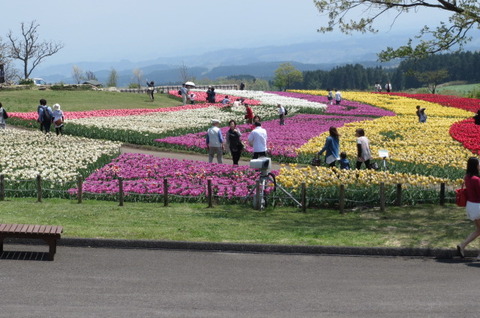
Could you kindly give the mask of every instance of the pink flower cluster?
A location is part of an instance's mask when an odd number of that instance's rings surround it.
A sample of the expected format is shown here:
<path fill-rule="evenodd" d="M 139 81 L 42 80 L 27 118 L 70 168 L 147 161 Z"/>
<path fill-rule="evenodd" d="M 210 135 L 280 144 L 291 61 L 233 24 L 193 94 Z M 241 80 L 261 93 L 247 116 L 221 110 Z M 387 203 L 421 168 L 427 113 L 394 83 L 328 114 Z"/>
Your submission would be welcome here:
<path fill-rule="evenodd" d="M 258 176 L 258 172 L 246 166 L 236 166 L 224 164 L 209 163 L 189 160 L 181 160 L 155 157 L 151 155 L 139 154 L 123 154 L 89 176 L 83 183 L 83 191 L 98 194 L 113 194 L 118 193 L 118 177 L 124 178 L 124 192 L 139 194 L 163 194 L 163 179 L 168 178 L 168 193 L 173 195 L 186 196 L 200 196 L 206 194 L 207 179 L 211 179 L 214 194 L 223 197 L 243 197 L 249 193 L 249 188 L 253 187 Z M 76 193 L 77 189 L 71 189 L 70 193 Z"/>
<path fill-rule="evenodd" d="M 103 110 L 81 111 L 64 111 L 65 118 L 70 119 L 75 119 L 95 117 L 120 117 L 136 115 L 140 115 L 149 113 L 160 112 L 170 112 L 181 111 L 189 109 L 195 109 L 204 108 L 212 106 L 220 107 L 218 104 L 196 104 L 194 105 L 188 105 L 172 107 L 161 108 L 151 109 L 107 109 Z M 17 112 L 13 112 L 8 115 L 14 117 L 26 120 L 36 120 L 38 116 L 37 112 L 29 112 L 23 113 Z"/>
<path fill-rule="evenodd" d="M 356 116 L 340 116 L 300 114 L 285 120 L 285 126 L 280 126 L 278 120 L 274 120 L 262 122 L 262 127 L 266 129 L 268 136 L 268 142 L 269 154 L 274 156 L 297 157 L 296 150 L 311 139 L 327 131 L 331 126 L 340 127 L 347 123 L 372 119 L 372 118 Z M 180 136 L 157 139 L 155 141 L 163 143 L 180 145 L 187 147 L 206 148 L 206 131 L 199 133 L 194 133 Z M 252 152 L 252 148 L 248 144 L 248 133 L 253 127 L 249 124 L 243 124 L 236 127 L 243 133 L 241 139 L 245 143 L 247 151 Z M 225 136 L 229 128 L 224 126 L 221 130 L 223 135 Z"/>
<path fill-rule="evenodd" d="M 229 98 L 232 104 L 236 99 L 238 99 L 242 97 L 215 93 L 216 94 L 216 102 L 219 103 L 226 97 L 224 96 L 229 96 Z M 199 102 L 205 102 L 207 97 L 207 96 L 206 92 L 192 91 L 195 95 L 195 100 Z M 244 103 L 246 103 L 250 105 L 259 105 L 262 103 L 261 102 L 257 100 L 244 98 Z M 178 91 L 176 91 L 170 90 L 168 93 L 173 96 L 177 97 L 181 97 L 178 95 Z"/>
<path fill-rule="evenodd" d="M 390 116 L 395 116 L 396 114 L 391 111 L 353 101 L 346 100 L 342 100 L 341 105 L 332 105 L 328 105 L 329 102 L 326 96 L 313 95 L 297 93 L 289 92 L 268 92 L 282 96 L 303 99 L 313 102 L 327 104 L 326 114 L 352 115 L 373 116 L 377 117 Z"/>

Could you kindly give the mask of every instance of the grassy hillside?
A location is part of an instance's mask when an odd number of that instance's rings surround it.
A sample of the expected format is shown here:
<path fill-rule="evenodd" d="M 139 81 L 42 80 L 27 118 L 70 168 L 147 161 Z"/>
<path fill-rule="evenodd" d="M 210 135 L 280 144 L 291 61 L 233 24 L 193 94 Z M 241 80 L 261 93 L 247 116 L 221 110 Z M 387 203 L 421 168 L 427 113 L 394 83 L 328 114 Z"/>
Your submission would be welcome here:
<path fill-rule="evenodd" d="M 155 102 L 151 102 L 146 94 L 125 93 L 98 91 L 59 91 L 30 89 L 32 90 L 18 90 L 14 91 L 0 90 L 0 101 L 9 112 L 23 112 L 36 111 L 40 99 L 45 98 L 50 106 L 58 102 L 64 111 L 77 111 L 106 109 L 150 108 L 170 107 L 182 105 L 180 99 L 175 99 L 170 97 L 166 94 L 155 94 Z"/>
<path fill-rule="evenodd" d="M 470 84 L 448 85 L 448 84 L 444 86 L 443 85 L 438 87 L 437 90 L 438 94 L 448 95 L 452 95 L 466 97 L 472 92 L 475 91 L 480 91 L 480 84 Z"/>

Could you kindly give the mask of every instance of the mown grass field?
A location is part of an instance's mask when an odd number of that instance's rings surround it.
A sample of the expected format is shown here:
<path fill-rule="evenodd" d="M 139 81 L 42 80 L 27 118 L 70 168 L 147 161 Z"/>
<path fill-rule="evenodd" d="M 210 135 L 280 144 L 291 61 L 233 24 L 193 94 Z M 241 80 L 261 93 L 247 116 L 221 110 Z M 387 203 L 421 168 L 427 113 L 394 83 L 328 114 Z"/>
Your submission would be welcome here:
<path fill-rule="evenodd" d="M 464 97 L 468 96 L 471 92 L 476 91 L 480 91 L 480 84 L 463 84 L 459 85 L 452 85 L 442 86 L 438 87 L 437 92 L 438 94 L 451 95 L 460 96 Z"/>
<path fill-rule="evenodd" d="M 45 98 L 50 106 L 58 102 L 64 111 L 85 111 L 90 110 L 113 109 L 148 108 L 173 107 L 181 105 L 180 99 L 175 99 L 170 97 L 166 94 L 155 94 L 155 101 L 151 102 L 146 94 L 124 93 L 100 91 L 61 91 L 32 89 L 30 90 L 0 90 L 0 101 L 8 112 L 26 112 L 37 111 L 37 106 L 41 98 Z"/>
<path fill-rule="evenodd" d="M 375 209 L 348 213 L 341 215 L 337 210 L 309 210 L 304 214 L 294 208 L 278 207 L 260 212 L 243 205 L 226 205 L 207 208 L 205 204 L 172 204 L 168 207 L 154 203 L 127 203 L 122 208 L 115 202 L 89 200 L 79 204 L 74 201 L 59 199 L 45 199 L 41 204 L 32 198 L 10 199 L 0 202 L 1 210 L 1 222 L 17 223 L 51 224 L 64 226 L 64 237 L 111 238 L 165 240 L 255 243 L 298 245 L 354 246 L 373 247 L 427 247 L 452 248 L 462 240 L 473 228 L 471 222 L 465 219 L 464 209 L 451 205 L 443 207 L 436 205 L 426 205 L 399 208 L 390 206 L 384 214 Z"/>

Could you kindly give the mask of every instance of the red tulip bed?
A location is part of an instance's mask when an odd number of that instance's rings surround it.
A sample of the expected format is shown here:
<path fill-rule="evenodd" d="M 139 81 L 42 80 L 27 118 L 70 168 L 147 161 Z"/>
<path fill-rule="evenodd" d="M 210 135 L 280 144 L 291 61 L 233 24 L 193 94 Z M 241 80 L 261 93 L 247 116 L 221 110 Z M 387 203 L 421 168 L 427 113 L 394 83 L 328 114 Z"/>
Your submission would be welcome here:
<path fill-rule="evenodd" d="M 480 154 L 480 125 L 476 125 L 471 117 L 462 121 L 457 122 L 452 125 L 449 132 L 452 138 L 462 143 L 464 146 L 475 154 Z M 395 95 L 417 99 L 437 103 L 444 106 L 452 107 L 462 109 L 476 113 L 480 108 L 480 99 L 464 98 L 455 96 L 427 94 L 416 94 L 394 93 L 392 94 Z"/>

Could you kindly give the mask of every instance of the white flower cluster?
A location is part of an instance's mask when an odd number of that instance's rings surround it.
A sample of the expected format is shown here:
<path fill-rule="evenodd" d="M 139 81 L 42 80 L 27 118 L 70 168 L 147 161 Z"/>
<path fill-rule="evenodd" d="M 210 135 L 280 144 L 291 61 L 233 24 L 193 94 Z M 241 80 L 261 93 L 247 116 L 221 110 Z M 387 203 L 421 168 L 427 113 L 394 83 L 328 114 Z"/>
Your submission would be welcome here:
<path fill-rule="evenodd" d="M 43 179 L 59 182 L 75 181 L 77 170 L 87 168 L 89 164 L 96 162 L 101 156 L 106 154 L 111 155 L 118 153 L 121 144 L 117 142 L 97 140 L 78 137 L 66 136 L 57 136 L 53 134 L 46 135 L 39 131 L 33 131 L 13 129 L 0 130 L 0 137 L 2 141 L 0 149 L 0 173 L 5 175 L 5 180 L 30 180 L 35 178 L 40 174 Z"/>
<path fill-rule="evenodd" d="M 230 96 L 235 96 L 258 100 L 264 105 L 275 105 L 280 104 L 283 106 L 290 107 L 294 106 L 299 107 L 305 107 L 319 109 L 326 109 L 326 105 L 321 103 L 313 102 L 302 99 L 290 97 L 282 96 L 276 94 L 260 91 L 242 90 L 244 91 L 236 90 L 220 90 L 215 90 L 216 93 L 223 94 Z"/>
<path fill-rule="evenodd" d="M 86 126 L 94 126 L 100 128 L 130 130 L 134 130 L 147 133 L 162 133 L 176 129 L 195 128 L 201 128 L 209 125 L 213 118 L 225 123 L 233 119 L 239 124 L 244 123 L 245 106 L 233 107 L 228 110 L 223 110 L 215 106 L 210 107 L 184 110 L 179 111 L 151 113 L 140 115 L 136 115 L 125 117 L 95 117 L 79 119 L 73 119 L 69 122 L 80 124 Z M 277 112 L 276 108 L 271 106 L 253 106 L 254 113 L 262 118 L 269 116 L 275 116 Z M 292 113 L 296 111 L 293 108 Z"/>

